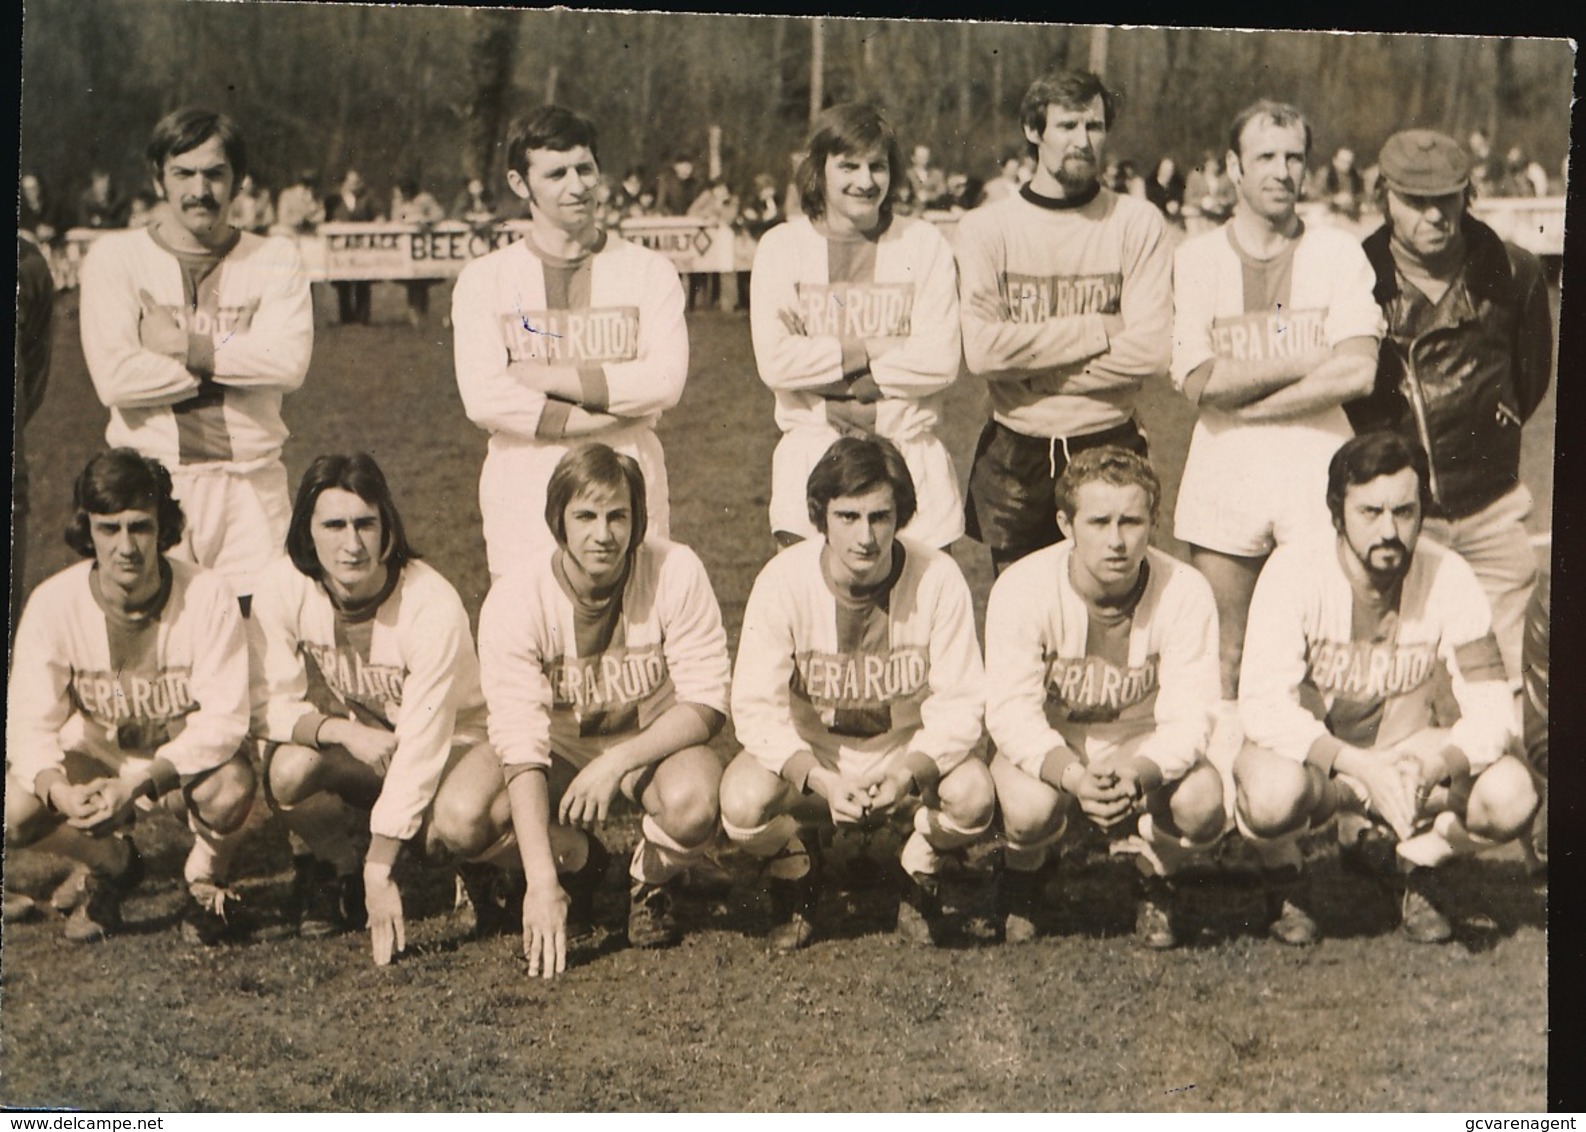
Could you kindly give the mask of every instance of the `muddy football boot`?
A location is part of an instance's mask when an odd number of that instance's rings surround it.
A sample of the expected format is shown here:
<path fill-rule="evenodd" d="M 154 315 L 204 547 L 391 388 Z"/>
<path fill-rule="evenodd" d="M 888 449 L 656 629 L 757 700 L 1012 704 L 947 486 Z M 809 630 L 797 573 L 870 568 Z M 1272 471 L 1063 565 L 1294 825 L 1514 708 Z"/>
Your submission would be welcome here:
<path fill-rule="evenodd" d="M 1426 867 L 1414 867 L 1404 877 L 1401 928 L 1405 936 L 1413 942 L 1427 944 L 1444 943 L 1453 936 L 1453 926 L 1440 907 L 1440 888 L 1436 871 Z"/>
<path fill-rule="evenodd" d="M 924 947 L 938 946 L 943 937 L 944 921 L 939 878 L 933 876 L 909 874 L 899 903 L 896 931 L 900 938 L 911 944 Z"/>
<path fill-rule="evenodd" d="M 1315 944 L 1320 939 L 1320 930 L 1310 911 L 1311 888 L 1308 876 L 1299 868 L 1290 867 L 1272 870 L 1263 870 L 1262 879 L 1268 936 L 1288 946 L 1303 947 Z"/>
<path fill-rule="evenodd" d="M 566 927 L 567 942 L 572 943 L 590 938 L 595 933 L 594 904 L 598 889 L 606 875 L 612 858 L 604 844 L 592 834 L 587 834 L 588 852 L 585 864 L 577 871 L 560 877 L 560 883 L 569 900 Z M 521 922 L 521 900 L 520 896 L 518 916 Z"/>
<path fill-rule="evenodd" d="M 803 876 L 791 879 L 772 876 L 767 880 L 772 913 L 772 927 L 767 937 L 767 944 L 774 952 L 791 953 L 805 948 L 815 936 L 814 915 L 820 892 L 821 861 L 818 842 L 811 833 L 809 848 L 801 841 L 784 848 L 774 860 L 805 856 L 810 865 Z"/>
<path fill-rule="evenodd" d="M 83 943 L 97 942 L 119 930 L 123 926 L 122 905 L 125 898 L 144 878 L 144 863 L 135 845 L 127 839 L 128 859 L 120 874 L 108 877 L 91 871 L 84 876 L 81 896 L 64 925 L 64 935 L 69 941 Z"/>

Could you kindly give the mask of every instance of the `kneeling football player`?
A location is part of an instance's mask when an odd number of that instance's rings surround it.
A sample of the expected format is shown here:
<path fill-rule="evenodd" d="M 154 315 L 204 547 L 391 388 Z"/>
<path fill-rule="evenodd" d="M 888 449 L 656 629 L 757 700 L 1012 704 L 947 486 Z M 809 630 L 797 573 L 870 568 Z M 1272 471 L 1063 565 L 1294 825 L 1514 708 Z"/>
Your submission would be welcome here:
<path fill-rule="evenodd" d="M 1460 556 L 1419 536 L 1430 496 L 1428 467 L 1423 449 L 1391 432 L 1374 432 L 1352 438 L 1332 457 L 1326 496 L 1338 536 L 1323 555 L 1280 547 L 1262 573 L 1252 601 L 1240 688 L 1240 711 L 1248 741 L 1234 764 L 1238 821 L 1259 852 L 1266 875 L 1270 933 L 1282 943 L 1305 946 L 1318 938 L 1297 841 L 1301 832 L 1335 815 L 1367 840 L 1344 838 L 1343 865 L 1372 872 L 1371 825 L 1397 837 L 1393 866 L 1374 873 L 1402 890 L 1402 930 L 1412 941 L 1430 943 L 1448 940 L 1453 928 L 1439 904 L 1437 869 L 1449 860 L 1521 836 L 1539 803 L 1526 763 L 1507 752 L 1515 737 L 1516 713 L 1486 598 L 1471 568 Z M 1457 713 L 1447 706 L 1449 686 Z"/>
<path fill-rule="evenodd" d="M 679 939 L 672 893 L 683 872 L 701 859 L 716 839 L 721 761 L 706 745 L 725 722 L 731 671 L 719 608 L 703 565 L 690 548 L 647 535 L 646 488 L 638 462 L 602 444 L 590 444 L 564 455 L 550 477 L 544 514 L 556 547 L 494 582 L 480 613 L 480 653 L 495 758 L 471 760 L 441 794 L 443 813 L 469 816 L 471 833 L 458 850 L 520 870 L 526 882 L 520 926 L 530 974 L 549 978 L 565 969 L 567 944 L 590 932 L 594 894 L 610 857 L 593 830 L 607 821 L 620 794 L 642 810 L 641 837 L 631 858 L 628 939 L 636 947 L 665 947 Z"/>
<path fill-rule="evenodd" d="M 1149 546 L 1160 497 L 1159 481 L 1145 457 L 1113 446 L 1076 453 L 1056 483 L 1056 520 L 1066 540 L 1009 565 L 991 590 L 987 613 L 987 725 L 997 750 L 991 764 L 1006 840 L 1002 886 L 1009 942 L 1032 939 L 1047 853 L 1079 815 L 1112 834 L 1138 834 L 1140 882 L 1135 930 L 1140 944 L 1159 950 L 1177 945 L 1171 875 L 1216 840 L 1226 826 L 1220 777 L 1203 756 L 1218 688 L 1217 616 L 1211 590 L 1198 571 Z"/>
<path fill-rule="evenodd" d="M 768 563 L 757 578 L 746 608 L 733 684 L 732 706 L 736 732 L 745 749 L 729 765 L 721 785 L 723 825 L 730 839 L 766 864 L 775 920 L 770 942 L 776 950 L 793 951 L 810 942 L 819 871 L 799 822 L 826 817 L 839 824 L 861 826 L 912 813 L 913 829 L 900 858 L 909 882 L 898 920 L 899 933 L 912 942 L 938 943 L 942 927 L 939 881 L 943 855 L 961 851 L 989 829 L 994 815 L 994 790 L 986 764 L 973 754 L 982 734 L 983 674 L 968 587 L 955 562 L 945 553 L 895 536 L 916 512 L 915 488 L 902 454 L 886 439 L 848 437 L 836 441 L 815 465 L 806 485 L 809 518 L 823 538 L 796 544 Z"/>
<path fill-rule="evenodd" d="M 405 921 L 392 869 L 404 842 L 432 855 L 443 843 L 432 812 L 438 788 L 465 756 L 485 745 L 484 701 L 467 613 L 454 587 L 417 557 L 381 470 L 370 455 L 321 456 L 310 465 L 299 486 L 287 534 L 288 556 L 264 571 L 251 613 L 263 657 L 254 671 L 264 712 L 266 797 L 313 853 L 295 860 L 294 894 L 300 934 L 312 938 L 368 923 L 375 962 L 383 966 L 405 948 Z M 348 816 L 366 824 L 368 841 L 361 864 Z"/>
<path fill-rule="evenodd" d="M 87 560 L 53 575 L 33 592 L 20 621 L 10 670 L 7 717 L 6 845 L 11 851 L 29 845 L 71 858 L 88 869 L 74 889 L 64 935 L 77 943 L 98 940 L 122 927 L 122 903 L 145 871 L 128 831 L 140 809 L 159 801 L 183 817 L 197 838 L 183 870 L 189 893 L 182 934 L 208 946 L 238 935 L 235 899 L 225 885 L 226 866 L 252 803 L 256 781 L 245 748 L 249 722 L 248 649 L 236 598 L 222 576 L 165 556 L 181 540 L 185 519 L 164 466 L 130 449 L 117 448 L 92 457 L 74 485 L 74 514 L 66 542 Z"/>

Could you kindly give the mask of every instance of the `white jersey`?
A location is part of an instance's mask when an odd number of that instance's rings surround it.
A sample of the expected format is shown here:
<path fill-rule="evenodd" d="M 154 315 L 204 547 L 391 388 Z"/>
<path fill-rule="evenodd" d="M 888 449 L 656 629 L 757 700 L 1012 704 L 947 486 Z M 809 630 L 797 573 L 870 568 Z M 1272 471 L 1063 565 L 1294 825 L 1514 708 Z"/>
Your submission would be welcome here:
<path fill-rule="evenodd" d="M 1164 373 L 1168 363 L 1171 314 L 1171 254 L 1161 213 L 1147 201 L 1101 189 L 1083 205 L 1037 203 L 1027 190 L 961 216 L 954 241 L 961 282 L 964 352 L 969 371 L 986 377 L 994 419 L 1022 435 L 1045 438 L 1087 435 L 1120 426 L 1132 418 L 1136 396 L 1144 379 Z M 1001 319 L 987 319 L 969 298 L 978 294 L 1002 302 Z M 1103 315 L 1120 315 L 1123 329 L 1110 335 Z"/>
<path fill-rule="evenodd" d="M 936 434 L 946 391 L 959 373 L 961 346 L 955 270 L 950 246 L 929 222 L 897 217 L 876 237 L 826 238 L 806 217 L 770 229 L 759 242 L 752 277 L 751 327 L 759 376 L 776 395 L 775 417 L 786 438 L 773 462 L 771 527 L 812 538 L 819 535 L 807 518 L 806 479 L 815 462 L 840 435 L 856 430 L 890 439 L 904 452 L 921 502 L 907 534 L 930 545 L 943 546 L 963 535 L 962 502 L 950 455 Z M 883 396 L 871 405 L 827 399 L 847 381 L 867 371 Z M 784 319 L 788 312 L 796 313 L 803 330 L 797 334 Z"/>
<path fill-rule="evenodd" d="M 684 389 L 689 355 L 683 291 L 676 271 L 665 257 L 606 232 L 598 249 L 577 260 L 561 260 L 538 253 L 526 238 L 466 264 L 453 291 L 454 358 L 457 382 L 468 418 L 491 434 L 481 481 L 481 502 L 492 575 L 500 576 L 515 569 L 524 557 L 555 545 L 543 518 L 545 485 L 560 456 L 579 441 L 600 440 L 639 459 L 646 475 L 652 531 L 664 537 L 669 513 L 664 466 L 652 431 L 662 412 L 677 405 Z M 602 430 L 574 435 L 566 431 L 572 406 L 528 385 L 550 367 L 578 383 L 581 408 L 608 413 L 619 420 Z"/>
<path fill-rule="evenodd" d="M 716 598 L 702 563 L 687 546 L 651 538 L 634 550 L 626 582 L 609 601 L 595 605 L 576 599 L 559 566 L 559 550 L 494 583 L 480 612 L 480 653 L 485 693 L 490 706 L 490 738 L 509 776 L 522 768 L 549 767 L 553 753 L 581 768 L 614 743 L 645 729 L 675 704 L 692 704 L 726 714 L 730 673 L 726 639 Z"/>
<path fill-rule="evenodd" d="M 1109 619 L 1095 614 L 1074 588 L 1069 576 L 1073 544 L 1066 541 L 1035 552 L 1009 566 L 991 588 L 986 620 L 987 728 L 1000 754 L 1036 778 L 1050 754 L 1067 751 L 1084 762 L 1093 757 L 1092 747 L 1113 749 L 1144 735 L 1134 754 L 1153 762 L 1162 781 L 1177 781 L 1204 752 L 1213 708 L 1219 697 L 1217 614 L 1210 587 L 1197 571 L 1152 547 L 1142 563 L 1146 581 L 1133 608 Z"/>
<path fill-rule="evenodd" d="M 349 615 L 338 609 L 322 585 L 302 574 L 289 559 L 281 559 L 265 570 L 251 612 L 261 658 L 255 667 L 255 702 L 264 715 L 256 726 L 269 741 L 312 746 L 319 726 L 331 716 L 394 732 L 397 742 L 369 822 L 372 833 L 403 841 L 413 837 L 433 799 L 453 745 L 484 741 L 486 727 L 477 660 L 466 611 L 450 583 L 422 561 L 408 561 L 376 607 Z"/>
<path fill-rule="evenodd" d="M 221 576 L 168 558 L 169 585 L 150 609 L 133 617 L 100 604 L 95 563 L 85 560 L 54 575 L 35 588 L 20 619 L 10 668 L 6 730 L 7 765 L 29 787 L 45 769 L 62 768 L 65 751 L 82 752 L 115 769 L 130 757 L 166 759 L 183 778 L 211 770 L 233 757 L 249 733 L 248 647 L 235 597 Z"/>
<path fill-rule="evenodd" d="M 963 762 L 982 735 L 984 674 L 968 587 L 954 560 L 943 553 L 900 538 L 893 549 L 903 560 L 890 585 L 863 603 L 837 597 L 823 565 L 824 541 L 809 540 L 781 552 L 760 571 L 746 606 L 732 686 L 733 717 L 738 741 L 769 771 L 778 775 L 796 755 L 807 754 L 834 768 L 852 760 L 868 763 L 902 749 L 930 760 L 943 776 Z"/>
<path fill-rule="evenodd" d="M 1459 718 L 1451 724 L 1450 742 L 1478 773 L 1502 755 L 1515 730 L 1513 699 L 1492 631 L 1488 604 L 1469 566 L 1457 555 L 1423 538 L 1415 549 L 1396 604 L 1380 604 L 1353 586 L 1340 557 L 1349 551 L 1339 543 L 1328 554 L 1301 547 L 1279 547 L 1264 567 L 1252 598 L 1240 683 L 1240 713 L 1248 740 L 1295 761 L 1330 767 L 1341 746 L 1390 747 L 1428 727 L 1450 727 L 1450 714 L 1439 693 L 1450 683 Z"/>
<path fill-rule="evenodd" d="M 154 227 L 108 233 L 93 242 L 81 266 L 81 335 L 84 354 L 97 395 L 112 412 L 105 441 L 158 459 L 173 473 L 214 469 L 247 472 L 278 460 L 288 431 L 281 417 L 282 396 L 301 387 L 309 364 L 314 336 L 309 284 L 292 241 L 243 233 L 219 259 L 179 254 L 161 242 Z M 159 310 L 187 333 L 186 355 L 178 357 L 146 349 L 139 334 L 145 316 Z"/>
<path fill-rule="evenodd" d="M 1254 259 L 1237 246 L 1231 224 L 1186 240 L 1175 253 L 1172 382 L 1182 392 L 1195 369 L 1217 359 L 1252 361 L 1334 347 L 1351 338 L 1381 338 L 1385 325 L 1373 294 L 1375 276 L 1357 240 L 1337 227 L 1309 226 L 1277 257 L 1264 261 Z M 1253 476 L 1261 476 L 1266 465 L 1279 463 L 1310 436 L 1323 436 L 1327 456 L 1353 433 L 1341 407 L 1336 405 L 1282 423 L 1247 423 L 1209 406 L 1202 406 L 1192 437 L 1185 479 L 1195 479 L 1195 465 L 1204 462 L 1249 467 Z"/>

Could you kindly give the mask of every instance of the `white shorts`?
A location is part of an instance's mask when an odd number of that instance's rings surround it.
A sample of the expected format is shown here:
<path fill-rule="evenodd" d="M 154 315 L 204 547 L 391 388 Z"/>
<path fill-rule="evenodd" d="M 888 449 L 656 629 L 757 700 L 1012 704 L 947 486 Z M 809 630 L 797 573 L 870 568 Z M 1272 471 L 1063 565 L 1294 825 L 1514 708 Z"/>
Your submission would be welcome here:
<path fill-rule="evenodd" d="M 1325 497 L 1328 465 L 1334 452 L 1353 434 L 1341 410 L 1333 410 L 1304 422 L 1253 425 L 1231 421 L 1217 414 L 1204 414 L 1195 426 L 1179 490 L 1173 534 L 1186 543 L 1232 556 L 1258 558 L 1267 556 L 1279 544 L 1332 537 L 1333 528 Z"/>
<path fill-rule="evenodd" d="M 278 460 L 246 473 L 212 468 L 201 471 L 171 469 L 173 495 L 181 505 L 186 521 L 182 539 L 168 555 L 223 574 L 239 597 L 253 593 L 256 574 L 285 554 L 285 539 L 292 512 L 286 469 Z"/>
<path fill-rule="evenodd" d="M 498 434 L 492 437 L 480 478 L 479 497 L 489 572 L 494 579 L 511 571 L 516 563 L 550 551 L 556 541 L 544 519 L 547 484 L 559 460 L 578 443 L 518 441 Z M 670 538 L 669 486 L 662 448 L 652 429 L 644 424 L 589 437 L 637 460 L 645 479 L 649 534 Z"/>
<path fill-rule="evenodd" d="M 894 442 L 904 457 L 914 482 L 918 505 L 917 514 L 902 533 L 923 544 L 943 549 L 964 535 L 963 505 L 957 473 L 946 447 L 935 435 L 929 434 Z M 773 455 L 772 488 L 769 512 L 771 529 L 810 538 L 821 537 L 808 517 L 807 482 L 812 468 L 841 434 L 833 428 L 801 427 L 785 433 Z"/>

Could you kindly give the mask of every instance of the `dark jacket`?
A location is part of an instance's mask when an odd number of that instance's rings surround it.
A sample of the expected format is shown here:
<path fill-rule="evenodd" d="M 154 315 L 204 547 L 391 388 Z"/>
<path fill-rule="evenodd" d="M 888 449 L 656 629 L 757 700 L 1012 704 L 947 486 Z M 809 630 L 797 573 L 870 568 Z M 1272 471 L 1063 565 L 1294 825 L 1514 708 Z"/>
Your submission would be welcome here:
<path fill-rule="evenodd" d="M 1466 215 L 1463 228 L 1468 254 L 1462 271 L 1440 305 L 1435 306 L 1416 290 L 1401 291 L 1386 225 L 1366 238 L 1363 248 L 1376 273 L 1375 295 L 1389 326 L 1380 351 L 1375 390 L 1368 397 L 1344 407 L 1356 431 L 1389 428 L 1427 447 L 1432 472 L 1436 517 L 1459 518 L 1475 513 L 1511 490 L 1518 483 L 1521 427 L 1539 405 L 1551 380 L 1553 335 L 1546 284 L 1538 258 L 1502 241 L 1490 227 Z"/>

